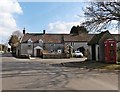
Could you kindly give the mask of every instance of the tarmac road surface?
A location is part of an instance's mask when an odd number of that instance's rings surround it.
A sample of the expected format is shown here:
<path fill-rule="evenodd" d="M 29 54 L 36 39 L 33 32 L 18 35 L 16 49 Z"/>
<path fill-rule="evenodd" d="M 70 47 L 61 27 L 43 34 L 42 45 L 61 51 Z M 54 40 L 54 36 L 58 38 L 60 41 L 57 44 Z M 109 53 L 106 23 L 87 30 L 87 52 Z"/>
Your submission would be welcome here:
<path fill-rule="evenodd" d="M 17 59 L 13 57 L 3 57 L 2 60 L 2 89 L 5 90 L 19 90 L 23 89 L 28 90 L 67 90 L 118 90 L 118 74 L 115 72 L 108 72 L 92 71 L 88 69 L 83 69 L 72 67 L 67 67 L 59 66 L 59 64 L 55 66 L 53 64 L 62 62 L 77 61 L 81 61 L 80 58 L 74 59 L 54 59 L 56 60 L 48 59 L 30 59 L 32 60 L 26 59 Z"/>

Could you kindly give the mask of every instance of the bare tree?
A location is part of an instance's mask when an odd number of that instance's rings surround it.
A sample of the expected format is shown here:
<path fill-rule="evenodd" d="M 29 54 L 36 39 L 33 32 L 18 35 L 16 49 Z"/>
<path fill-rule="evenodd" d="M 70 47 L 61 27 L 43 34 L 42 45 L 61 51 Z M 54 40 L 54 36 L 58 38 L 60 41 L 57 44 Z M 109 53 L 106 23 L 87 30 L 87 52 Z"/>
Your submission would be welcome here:
<path fill-rule="evenodd" d="M 8 43 L 11 47 L 12 53 L 15 53 L 16 49 L 16 48 L 20 43 L 21 38 L 22 39 L 23 34 L 19 31 L 14 31 L 9 39 Z"/>
<path fill-rule="evenodd" d="M 15 51 L 17 46 L 19 45 L 20 41 L 20 39 L 15 35 L 11 35 L 11 36 L 8 43 L 11 47 L 12 52 L 14 55 L 16 51 Z"/>
<path fill-rule="evenodd" d="M 21 39 L 23 35 L 18 29 L 16 32 L 15 30 L 12 34 L 12 35 L 16 35 L 19 39 Z"/>
<path fill-rule="evenodd" d="M 93 30 L 98 31 L 102 31 L 100 30 L 109 26 L 113 20 L 119 21 L 117 22 L 120 23 L 120 1 L 118 2 L 107 2 L 103 1 L 105 2 L 91 2 L 89 7 L 88 5 L 84 11 L 85 16 L 88 17 L 87 19 L 83 24 L 89 31 Z M 116 25 L 117 27 L 117 24 Z"/>

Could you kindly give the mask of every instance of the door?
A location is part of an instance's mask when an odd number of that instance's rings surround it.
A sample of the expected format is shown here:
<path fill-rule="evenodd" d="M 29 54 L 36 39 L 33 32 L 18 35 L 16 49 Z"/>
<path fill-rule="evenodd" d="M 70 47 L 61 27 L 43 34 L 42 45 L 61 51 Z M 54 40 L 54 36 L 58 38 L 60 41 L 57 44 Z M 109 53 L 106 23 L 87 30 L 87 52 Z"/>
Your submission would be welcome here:
<path fill-rule="evenodd" d="M 20 55 L 20 51 L 18 49 L 18 57 Z"/>
<path fill-rule="evenodd" d="M 41 56 L 41 50 L 40 49 L 36 49 L 36 56 L 39 57 Z"/>
<path fill-rule="evenodd" d="M 111 62 L 115 63 L 116 61 L 116 48 L 115 43 L 109 43 L 109 62 Z"/>
<path fill-rule="evenodd" d="M 92 60 L 96 60 L 96 50 L 95 45 L 92 45 Z"/>
<path fill-rule="evenodd" d="M 113 40 L 109 40 L 111 41 L 108 40 L 106 41 L 105 42 L 105 61 L 108 63 L 116 63 L 116 42 Z"/>

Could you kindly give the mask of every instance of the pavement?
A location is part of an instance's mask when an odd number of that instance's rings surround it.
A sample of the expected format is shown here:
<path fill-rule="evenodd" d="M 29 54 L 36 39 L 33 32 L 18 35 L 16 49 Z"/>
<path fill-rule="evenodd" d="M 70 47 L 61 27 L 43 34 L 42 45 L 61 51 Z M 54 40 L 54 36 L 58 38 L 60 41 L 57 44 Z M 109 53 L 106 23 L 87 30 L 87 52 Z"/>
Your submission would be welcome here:
<path fill-rule="evenodd" d="M 41 59 L 37 58 L 29 59 L 17 59 L 13 57 L 2 57 L 2 77 L 1 75 L 2 81 L 2 90 L 118 90 L 118 73 L 114 72 L 105 72 L 95 71 L 91 71 L 88 69 L 84 69 L 69 67 L 59 66 L 55 66 L 52 64 L 55 64 L 63 62 L 81 62 L 86 59 L 85 58 L 81 58 L 65 59 Z"/>

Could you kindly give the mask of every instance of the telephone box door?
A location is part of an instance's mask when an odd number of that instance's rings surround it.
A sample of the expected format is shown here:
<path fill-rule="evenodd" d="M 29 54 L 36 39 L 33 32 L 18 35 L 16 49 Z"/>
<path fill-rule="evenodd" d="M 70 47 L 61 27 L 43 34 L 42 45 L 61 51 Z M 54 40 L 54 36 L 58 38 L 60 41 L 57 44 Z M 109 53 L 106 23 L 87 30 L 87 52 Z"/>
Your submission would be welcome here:
<path fill-rule="evenodd" d="M 111 39 L 109 39 L 104 42 L 105 46 L 105 61 L 108 63 L 116 63 L 116 41 Z"/>

